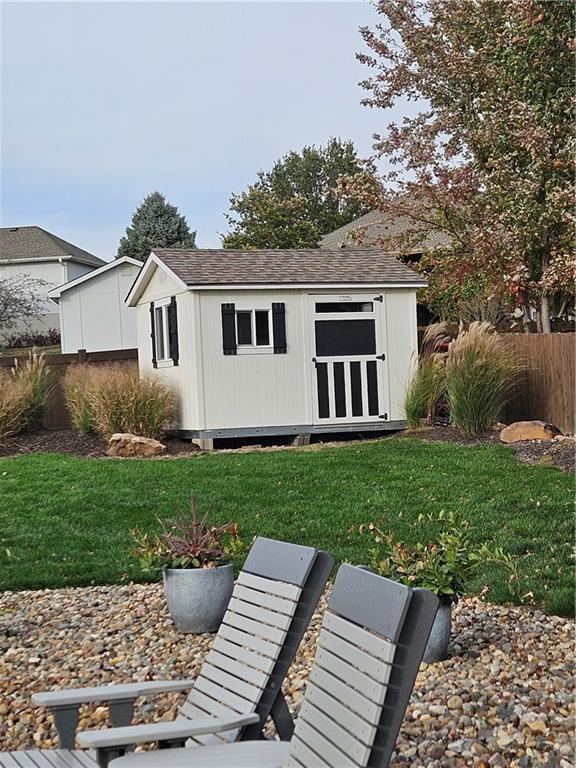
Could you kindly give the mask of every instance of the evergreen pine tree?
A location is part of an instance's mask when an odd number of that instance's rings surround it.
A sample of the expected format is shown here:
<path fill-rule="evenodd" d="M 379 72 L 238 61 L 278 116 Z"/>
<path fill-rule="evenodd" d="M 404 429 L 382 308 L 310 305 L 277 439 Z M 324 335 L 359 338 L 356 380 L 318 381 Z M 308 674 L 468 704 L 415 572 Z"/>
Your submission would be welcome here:
<path fill-rule="evenodd" d="M 126 229 L 126 234 L 121 238 L 116 258 L 127 256 L 140 260 L 145 261 L 153 248 L 195 248 L 196 232 L 191 232 L 184 216 L 180 214 L 176 206 L 171 205 L 160 192 L 156 191 L 145 197 L 143 201 L 132 216 L 131 226 Z"/>

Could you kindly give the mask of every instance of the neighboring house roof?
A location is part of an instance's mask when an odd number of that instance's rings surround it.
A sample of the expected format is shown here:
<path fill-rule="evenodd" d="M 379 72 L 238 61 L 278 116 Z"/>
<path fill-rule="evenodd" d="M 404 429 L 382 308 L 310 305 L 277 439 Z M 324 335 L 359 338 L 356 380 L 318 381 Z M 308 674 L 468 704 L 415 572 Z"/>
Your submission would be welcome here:
<path fill-rule="evenodd" d="M 400 216 L 392 218 L 378 210 L 374 210 L 325 235 L 320 242 L 320 248 L 324 249 L 347 248 L 369 247 L 381 242 L 382 238 L 402 235 L 407 229 L 411 222 L 409 216 Z M 447 242 L 446 236 L 441 232 L 431 232 L 418 246 L 407 249 L 407 254 L 418 253 L 443 245 Z"/>
<path fill-rule="evenodd" d="M 168 268 L 183 288 L 205 288 L 225 286 L 243 288 L 264 285 L 279 287 L 304 286 L 318 286 L 366 284 L 374 286 L 383 284 L 421 286 L 427 285 L 420 276 L 392 255 L 376 248 L 361 248 L 331 251 L 318 249 L 298 250 L 248 250 L 202 249 L 187 250 L 171 249 L 154 249 L 127 296 L 127 302 L 132 303 L 138 300 L 153 269 L 157 266 Z"/>
<path fill-rule="evenodd" d="M 103 260 L 84 250 L 37 226 L 25 226 L 23 227 L 14 227 L 0 228 L 0 263 L 25 262 L 32 262 L 63 259 L 70 260 L 96 267 L 106 264 Z"/>
<path fill-rule="evenodd" d="M 130 257 L 121 257 L 105 264 L 103 266 L 77 278 L 61 285 L 49 291 L 47 295 L 57 303 L 61 294 L 73 288 L 121 266 L 127 264 L 141 268 L 143 262 Z"/>

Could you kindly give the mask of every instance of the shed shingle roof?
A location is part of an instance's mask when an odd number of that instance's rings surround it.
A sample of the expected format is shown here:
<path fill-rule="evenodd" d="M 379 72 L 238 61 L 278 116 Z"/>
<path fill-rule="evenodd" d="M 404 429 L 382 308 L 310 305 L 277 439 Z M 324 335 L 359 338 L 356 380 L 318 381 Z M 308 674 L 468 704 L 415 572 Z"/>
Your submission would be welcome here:
<path fill-rule="evenodd" d="M 0 228 L 0 261 L 20 261 L 24 262 L 33 260 L 63 258 L 67 257 L 79 262 L 99 267 L 107 263 L 89 252 L 70 243 L 37 226 L 25 226 L 23 227 Z"/>
<path fill-rule="evenodd" d="M 312 284 L 355 283 L 376 284 L 385 283 L 410 284 L 419 283 L 424 284 L 423 278 L 401 262 L 394 256 L 375 248 L 335 250 L 319 249 L 297 250 L 232 250 L 200 249 L 189 250 L 167 249 L 156 249 L 152 252 L 165 263 L 186 285 Z"/>

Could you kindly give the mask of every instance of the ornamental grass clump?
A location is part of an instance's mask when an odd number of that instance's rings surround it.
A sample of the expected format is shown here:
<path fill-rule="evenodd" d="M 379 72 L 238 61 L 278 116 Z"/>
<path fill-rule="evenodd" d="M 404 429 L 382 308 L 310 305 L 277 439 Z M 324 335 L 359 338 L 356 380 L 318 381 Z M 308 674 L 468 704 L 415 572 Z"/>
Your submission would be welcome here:
<path fill-rule="evenodd" d="M 64 387 L 67 406 L 70 411 L 73 425 L 82 432 L 96 432 L 106 437 L 116 433 L 129 433 L 150 438 L 159 439 L 174 421 L 176 411 L 175 394 L 160 380 L 146 376 L 140 377 L 136 368 L 121 365 L 99 366 L 71 366 L 65 378 Z"/>
<path fill-rule="evenodd" d="M 449 344 L 446 362 L 446 390 L 453 423 L 467 435 L 478 435 L 492 427 L 499 419 L 504 407 L 512 395 L 516 381 L 523 367 L 521 363 L 512 358 L 501 337 L 495 333 L 492 325 L 485 322 L 473 322 L 467 331 L 461 331 L 456 339 Z"/>
<path fill-rule="evenodd" d="M 33 428 L 39 425 L 46 411 L 53 387 L 50 378 L 50 372 L 43 356 L 32 351 L 24 361 L 16 361 L 14 366 L 9 373 L 0 372 L 0 441 L 8 437 Z"/>
<path fill-rule="evenodd" d="M 442 350 L 447 341 L 446 330 L 446 324 L 440 323 L 429 326 L 424 335 L 422 347 L 417 366 L 406 389 L 404 408 L 409 426 L 413 428 L 417 427 L 423 422 L 433 424 L 438 410 L 445 398 L 445 354 Z"/>

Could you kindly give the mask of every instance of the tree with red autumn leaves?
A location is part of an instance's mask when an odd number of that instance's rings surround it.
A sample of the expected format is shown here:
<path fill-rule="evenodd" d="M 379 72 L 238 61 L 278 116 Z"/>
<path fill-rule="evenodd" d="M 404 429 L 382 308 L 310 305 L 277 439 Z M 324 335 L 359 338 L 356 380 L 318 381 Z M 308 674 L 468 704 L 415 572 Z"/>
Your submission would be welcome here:
<path fill-rule="evenodd" d="M 371 172 L 341 180 L 342 194 L 351 195 L 392 217 L 407 217 L 411 224 L 398 236 L 384 239 L 383 246 L 413 252 L 430 233 L 444 233 L 437 246 L 427 251 L 419 266 L 428 278 L 427 301 L 441 312 L 444 304 L 479 295 L 538 310 L 538 329 L 549 333 L 551 313 L 562 314 L 574 298 L 574 125 L 573 62 L 574 4 L 568 1 L 506 0 L 379 0 L 376 6 L 382 20 L 374 29 L 364 28 L 361 33 L 370 51 L 357 56 L 372 71 L 362 85 L 369 93 L 363 103 L 372 107 L 387 109 L 406 99 L 419 102 L 420 112 L 388 126 L 385 133 L 374 137 L 375 156 L 387 158 L 390 169 L 377 184 Z"/>

